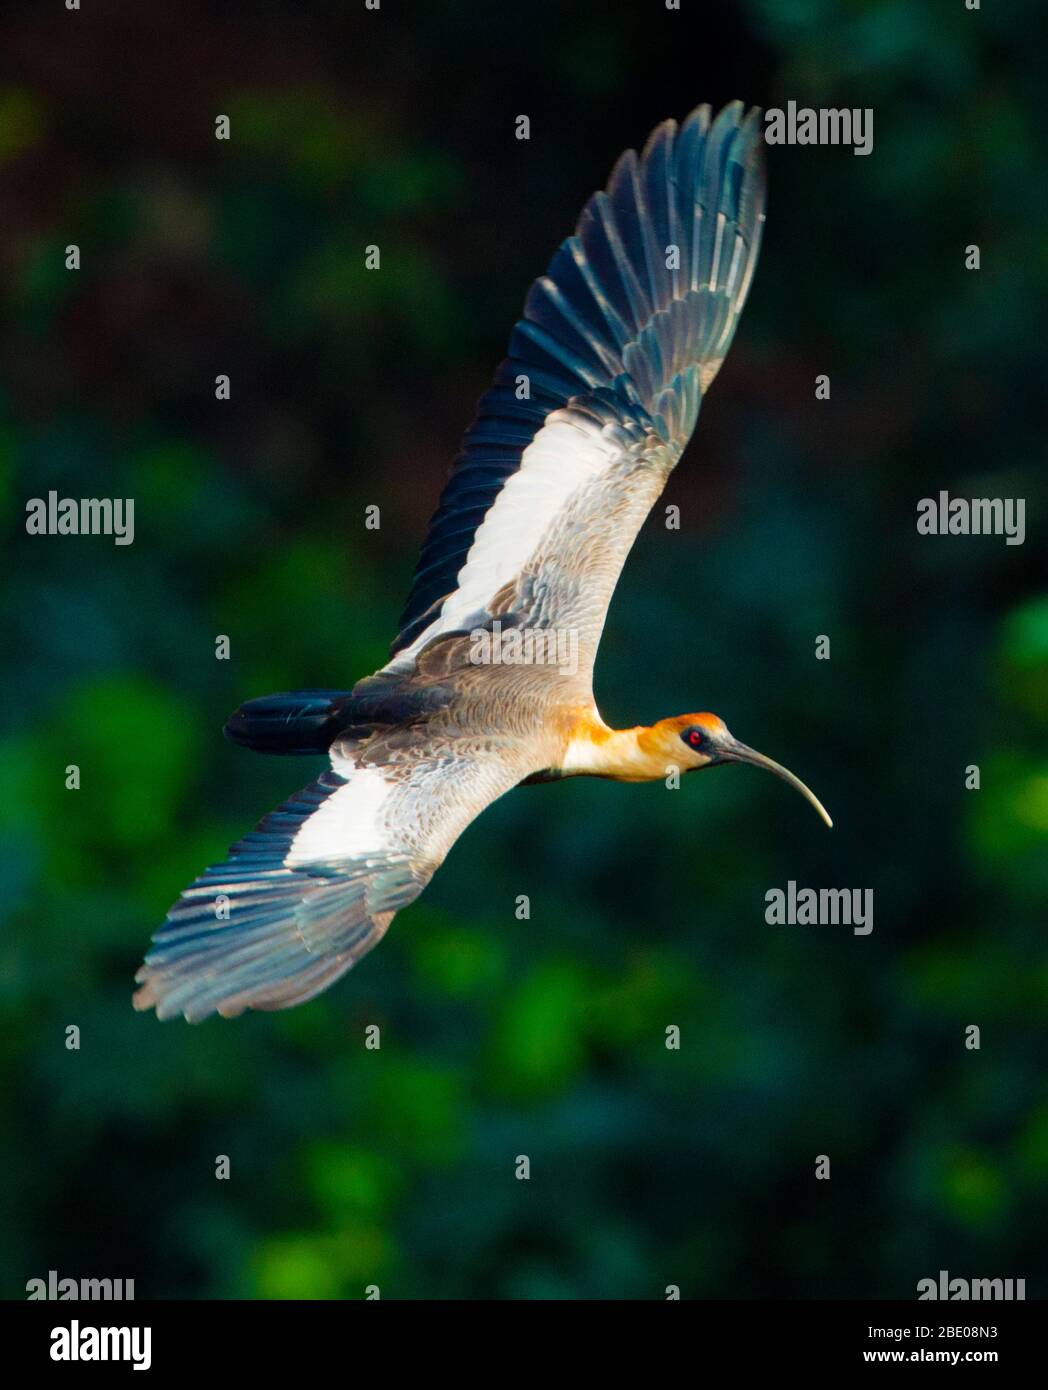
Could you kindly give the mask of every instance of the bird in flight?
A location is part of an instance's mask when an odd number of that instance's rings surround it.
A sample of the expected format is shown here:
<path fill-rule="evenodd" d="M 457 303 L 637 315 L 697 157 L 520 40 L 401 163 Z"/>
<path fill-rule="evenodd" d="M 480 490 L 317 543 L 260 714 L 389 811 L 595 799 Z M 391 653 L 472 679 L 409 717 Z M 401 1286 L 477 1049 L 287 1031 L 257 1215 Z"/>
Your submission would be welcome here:
<path fill-rule="evenodd" d="M 656 127 L 640 156 L 627 150 L 530 291 L 493 384 L 481 401 L 428 530 L 389 662 L 348 691 L 306 690 L 249 700 L 229 718 L 226 734 L 251 749 L 279 754 L 329 754 L 331 766 L 231 848 L 227 861 L 203 871 L 171 909 L 138 973 L 134 1007 L 190 1020 L 295 1006 L 328 988 L 382 938 L 396 912 L 417 898 L 464 829 L 491 803 L 518 784 L 585 775 L 631 782 L 660 779 L 725 763 L 750 763 L 767 769 L 801 792 L 830 826 L 821 802 L 790 771 L 735 739 L 718 716 L 698 712 L 624 730 L 610 729 L 595 706 L 591 673 L 612 594 L 629 549 L 693 432 L 702 399 L 725 358 L 752 279 L 763 227 L 764 179 L 758 111 L 733 103 L 712 120 L 708 106 Z"/>

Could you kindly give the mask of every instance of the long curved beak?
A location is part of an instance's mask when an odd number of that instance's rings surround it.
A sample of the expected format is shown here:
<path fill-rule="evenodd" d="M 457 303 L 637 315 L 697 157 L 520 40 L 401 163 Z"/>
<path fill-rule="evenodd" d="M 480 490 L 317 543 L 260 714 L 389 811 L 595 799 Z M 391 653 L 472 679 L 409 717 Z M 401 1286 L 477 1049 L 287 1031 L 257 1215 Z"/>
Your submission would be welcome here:
<path fill-rule="evenodd" d="M 772 759 L 733 739 L 732 744 L 723 750 L 722 756 L 728 759 L 746 762 L 769 771 L 801 793 L 817 812 L 830 829 L 833 825 L 832 820 L 823 805 L 815 795 L 802 781 L 786 768 Z"/>

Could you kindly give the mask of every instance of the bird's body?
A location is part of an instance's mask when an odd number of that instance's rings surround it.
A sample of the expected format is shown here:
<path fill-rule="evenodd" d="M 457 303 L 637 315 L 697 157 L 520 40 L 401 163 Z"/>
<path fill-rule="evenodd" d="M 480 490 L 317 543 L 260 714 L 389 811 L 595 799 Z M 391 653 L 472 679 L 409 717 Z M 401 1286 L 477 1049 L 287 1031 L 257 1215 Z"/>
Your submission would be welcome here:
<path fill-rule="evenodd" d="M 757 762 L 793 782 L 826 815 L 793 775 L 737 742 L 713 714 L 686 715 L 627 730 L 610 730 L 593 703 L 592 670 L 612 593 L 635 537 L 692 433 L 702 398 L 726 354 L 752 278 L 764 218 L 758 115 L 734 104 L 711 123 L 708 107 L 656 128 L 641 157 L 627 152 L 533 288 L 492 388 L 482 400 L 431 524 L 389 663 L 348 691 L 306 691 L 249 701 L 229 720 L 229 737 L 264 752 L 330 753 L 330 770 L 274 812 L 190 887 L 171 910 L 138 977 L 137 1007 L 188 1018 L 291 1006 L 325 989 L 380 939 L 396 911 L 416 898 L 465 827 L 491 802 L 520 783 L 586 775 L 641 782 L 728 761 Z"/>

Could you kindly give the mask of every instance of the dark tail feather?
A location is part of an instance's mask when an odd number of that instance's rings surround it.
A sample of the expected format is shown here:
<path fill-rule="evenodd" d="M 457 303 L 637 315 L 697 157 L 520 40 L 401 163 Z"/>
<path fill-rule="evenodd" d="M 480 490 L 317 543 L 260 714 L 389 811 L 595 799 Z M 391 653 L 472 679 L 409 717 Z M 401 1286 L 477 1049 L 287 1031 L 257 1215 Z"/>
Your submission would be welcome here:
<path fill-rule="evenodd" d="M 289 755 L 324 754 L 346 724 L 345 704 L 351 699 L 350 692 L 327 690 L 301 690 L 262 697 L 248 701 L 235 711 L 226 724 L 224 732 L 234 742 L 261 752 Z"/>

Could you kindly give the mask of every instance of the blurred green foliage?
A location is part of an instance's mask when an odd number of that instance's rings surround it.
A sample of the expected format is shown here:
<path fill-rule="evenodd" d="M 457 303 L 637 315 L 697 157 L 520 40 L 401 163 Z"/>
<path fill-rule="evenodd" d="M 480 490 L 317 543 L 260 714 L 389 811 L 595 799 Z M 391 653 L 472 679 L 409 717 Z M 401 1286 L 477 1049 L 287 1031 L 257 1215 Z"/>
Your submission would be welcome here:
<path fill-rule="evenodd" d="M 1036 138 L 1039 8 L 860 0 L 765 0 L 683 7 L 535 3 L 520 13 L 465 1 L 397 6 L 191 4 L 170 10 L 118 0 L 71 17 L 22 2 L 7 7 L 0 64 L 4 393 L 0 398 L 0 507 L 6 526 L 4 731 L 0 746 L 0 1292 L 43 1274 L 133 1277 L 139 1297 L 358 1297 L 375 1282 L 387 1297 L 660 1297 L 667 1283 L 697 1297 L 909 1297 L 935 1271 L 1027 1278 L 1030 1296 L 1044 1296 L 1048 831 L 1048 599 L 1043 594 L 1043 439 L 1035 427 L 1045 283 L 1045 160 Z M 533 278 L 618 154 L 665 116 L 732 98 L 874 108 L 874 152 L 773 150 L 766 245 L 742 328 L 666 499 L 682 506 L 681 534 L 651 524 L 631 557 L 604 640 L 597 696 L 613 723 L 706 707 L 812 782 L 837 819 L 832 837 L 780 785 L 739 770 L 664 788 L 572 783 L 514 792 L 469 830 L 429 889 L 360 969 L 308 1007 L 192 1028 L 131 1013 L 131 979 L 151 932 L 186 881 L 317 768 L 254 757 L 223 744 L 219 727 L 240 700 L 275 689 L 348 683 L 381 663 L 444 472 Z M 48 491 L 136 498 L 136 543 L 24 535 L 23 503 Z M 916 500 L 938 492 L 1027 498 L 1027 543 L 915 535 Z M 875 889 L 874 934 L 765 925 L 763 893 L 787 881 Z M 816 373 L 832 375 L 832 402 L 814 401 Z M 814 661 L 816 634 L 832 635 L 832 661 Z M 512 138 L 518 112 L 532 116 L 531 142 Z M 382 271 L 364 271 L 364 246 L 381 246 Z M 217 373 L 231 374 L 232 400 L 213 399 Z M 983 269 L 966 273 L 963 247 L 976 241 Z M 230 142 L 212 139 L 218 112 L 231 116 Z M 82 246 L 81 272 L 63 268 L 68 243 Z M 363 529 L 366 505 L 381 505 L 381 531 Z M 831 1182 L 813 1179 L 819 1153 L 832 1156 Z M 531 1156 L 531 1181 L 514 1180 L 516 1155 Z M 378 1023 L 382 1049 L 364 1050 L 364 1027 Z"/>

